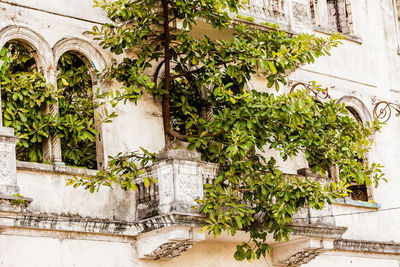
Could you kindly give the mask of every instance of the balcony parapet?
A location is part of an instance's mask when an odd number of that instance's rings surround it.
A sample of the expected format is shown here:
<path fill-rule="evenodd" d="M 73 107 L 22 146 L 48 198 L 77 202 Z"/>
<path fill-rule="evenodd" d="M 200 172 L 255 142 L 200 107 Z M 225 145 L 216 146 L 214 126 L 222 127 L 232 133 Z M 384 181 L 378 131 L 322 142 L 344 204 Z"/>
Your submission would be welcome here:
<path fill-rule="evenodd" d="M 308 32 L 313 31 L 310 5 L 309 1 L 301 0 L 249 0 L 245 10 L 240 10 L 238 19 L 247 21 L 256 25 L 270 26 L 270 24 L 275 24 L 279 25 L 281 29 L 293 33 Z"/>
<path fill-rule="evenodd" d="M 248 0 L 248 4 L 245 5 L 245 9 L 239 11 L 239 15 L 234 19 L 234 24 L 239 22 L 260 30 L 269 30 L 274 24 L 279 25 L 280 29 L 293 34 L 297 34 L 305 32 L 310 33 L 316 32 L 330 35 L 335 32 L 340 32 L 346 36 L 348 40 L 358 43 L 362 42 L 361 38 L 354 34 L 351 5 L 342 3 L 336 7 L 326 0 Z M 338 19 L 340 22 L 338 27 L 337 23 Z"/>

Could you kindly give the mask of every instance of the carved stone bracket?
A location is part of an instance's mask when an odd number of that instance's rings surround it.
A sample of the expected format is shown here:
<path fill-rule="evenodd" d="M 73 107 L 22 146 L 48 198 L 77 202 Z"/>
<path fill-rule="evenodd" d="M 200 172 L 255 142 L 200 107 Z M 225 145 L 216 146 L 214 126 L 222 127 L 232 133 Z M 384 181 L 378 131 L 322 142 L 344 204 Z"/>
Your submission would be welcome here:
<path fill-rule="evenodd" d="M 343 235 L 348 227 L 323 225 L 303 224 L 293 224 L 291 226 L 293 230 L 292 238 L 288 241 L 271 244 L 272 254 L 271 253 L 274 266 L 299 266 L 308 263 L 322 253 L 334 250 L 335 246 L 335 241 L 342 238 Z"/>
<path fill-rule="evenodd" d="M 168 242 L 161 245 L 152 252 L 149 254 L 145 255 L 146 257 L 153 258 L 156 260 L 164 258 L 172 258 L 180 256 L 181 254 L 189 249 L 193 246 L 193 243 L 189 241 L 175 241 L 173 242 Z"/>
<path fill-rule="evenodd" d="M 321 251 L 317 249 L 310 249 L 308 250 L 306 249 L 299 252 L 298 252 L 291 256 L 286 260 L 283 263 L 288 266 L 299 266 L 303 264 L 307 264 L 308 263 L 315 258 L 321 253 Z"/>
<path fill-rule="evenodd" d="M 200 228 L 196 227 L 187 227 L 176 226 L 169 228 L 164 228 L 157 231 L 152 231 L 138 236 L 136 244 L 136 248 L 140 259 L 149 259 L 154 260 L 165 259 L 169 259 L 180 256 L 184 252 L 191 248 L 197 242 L 205 240 L 205 235 L 199 233 Z"/>
<path fill-rule="evenodd" d="M 274 266 L 298 266 L 308 263 L 319 255 L 324 251 L 333 249 L 334 239 L 327 238 L 305 237 L 298 237 L 300 238 L 293 239 L 287 242 L 278 243 L 271 246 Z"/>

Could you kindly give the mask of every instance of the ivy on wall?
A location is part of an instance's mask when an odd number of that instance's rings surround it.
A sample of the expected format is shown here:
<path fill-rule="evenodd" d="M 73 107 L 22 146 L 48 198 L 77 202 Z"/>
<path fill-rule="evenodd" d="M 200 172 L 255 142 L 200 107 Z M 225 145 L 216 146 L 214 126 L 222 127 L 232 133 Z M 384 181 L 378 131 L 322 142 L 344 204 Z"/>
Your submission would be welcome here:
<path fill-rule="evenodd" d="M 9 42 L 1 49 L 0 58 L 3 62 L 0 73 L 1 85 L 2 111 L 3 125 L 14 128 L 16 136 L 20 139 L 16 146 L 17 160 L 36 162 L 43 162 L 42 144 L 47 141 L 50 136 L 57 135 L 62 141 L 62 153 L 63 161 L 68 165 L 92 168 L 96 168 L 96 152 L 95 137 L 98 133 L 95 128 L 94 121 L 94 111 L 99 105 L 93 101 L 95 97 L 92 91 L 92 81 L 87 67 L 77 55 L 67 52 L 60 58 L 58 67 L 59 75 L 57 81 L 57 89 L 47 83 L 44 77 L 39 71 L 32 55 L 27 47 L 17 42 Z M 60 112 L 54 117 L 45 110 L 51 106 L 59 102 Z"/>

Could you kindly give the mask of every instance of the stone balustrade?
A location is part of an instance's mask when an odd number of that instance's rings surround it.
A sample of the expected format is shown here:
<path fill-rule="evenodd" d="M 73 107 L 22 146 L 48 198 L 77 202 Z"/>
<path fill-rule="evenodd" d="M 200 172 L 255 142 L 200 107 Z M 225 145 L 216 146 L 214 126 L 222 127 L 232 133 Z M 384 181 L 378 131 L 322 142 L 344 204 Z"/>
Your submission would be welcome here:
<path fill-rule="evenodd" d="M 263 19 L 266 18 L 283 18 L 287 16 L 287 9 L 286 5 L 288 1 L 289 0 L 249 0 L 248 3 L 247 13 L 254 16 L 254 17 Z"/>
<path fill-rule="evenodd" d="M 166 259 L 176 257 L 193 246 L 197 243 L 205 240 L 205 234 L 201 234 L 199 230 L 204 224 L 204 217 L 193 208 L 196 204 L 195 199 L 201 199 L 204 193 L 203 184 L 212 183 L 217 174 L 218 165 L 201 161 L 200 154 L 183 148 L 167 150 L 160 154 L 154 164 L 147 168 L 147 173 L 136 180 L 138 188 L 136 196 L 136 202 L 138 223 L 144 227 L 137 239 L 136 247 L 140 259 Z M 294 255 L 284 254 L 284 258 L 277 258 L 276 262 L 291 264 L 307 262 L 317 256 L 324 249 L 333 247 L 333 240 L 340 237 L 347 228 L 336 227 L 332 212 L 331 206 L 327 205 L 324 209 L 319 211 L 304 207 L 294 217 L 293 224 L 297 235 L 306 236 L 303 243 L 298 247 L 298 241 L 287 242 L 285 246 L 279 245 L 272 248 L 279 251 L 287 246 L 296 247 Z M 144 183 L 144 177 L 155 178 L 158 182 L 146 187 Z M 311 178 L 305 175 L 301 176 Z"/>
<path fill-rule="evenodd" d="M 315 30 L 329 33 L 338 32 L 351 36 L 353 40 L 358 40 L 353 31 L 352 13 L 350 4 L 344 0 L 338 0 L 337 7 L 327 0 L 248 0 L 248 4 L 244 5 L 245 9 L 239 11 L 240 15 L 237 16 L 238 19 L 257 26 L 263 25 L 268 27 L 271 24 L 278 24 L 282 30 L 294 33 L 299 33 L 306 32 L 310 33 Z"/>

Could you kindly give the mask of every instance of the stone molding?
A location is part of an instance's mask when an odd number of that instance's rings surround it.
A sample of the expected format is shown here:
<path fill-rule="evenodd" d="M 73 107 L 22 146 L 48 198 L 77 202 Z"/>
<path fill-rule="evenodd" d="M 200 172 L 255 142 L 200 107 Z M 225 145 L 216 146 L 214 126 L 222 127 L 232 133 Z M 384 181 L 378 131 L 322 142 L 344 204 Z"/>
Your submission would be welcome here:
<path fill-rule="evenodd" d="M 129 236 L 131 237 L 135 236 L 142 231 L 143 228 L 137 223 L 97 218 L 76 216 L 57 215 L 42 213 L 19 212 L 15 210 L 11 213 L 6 210 L 0 210 L 0 228 L 21 228 L 43 230 L 72 232 L 89 233 L 109 234 Z"/>
<path fill-rule="evenodd" d="M 0 195 L 0 212 L 5 212 L 3 211 L 10 212 L 21 212 L 25 211 L 32 201 L 32 198 L 13 196 L 1 194 Z M 1 228 L 1 223 L 0 226 Z"/>
<path fill-rule="evenodd" d="M 64 174 L 74 176 L 95 176 L 98 171 L 98 170 L 87 169 L 83 168 L 66 166 L 62 164 L 53 163 L 53 164 L 36 163 L 30 162 L 21 161 L 17 161 L 16 166 L 18 171 L 29 171 L 36 172 L 53 173 Z"/>
<path fill-rule="evenodd" d="M 376 253 L 383 254 L 390 254 L 400 256 L 400 243 L 388 242 L 367 241 L 359 240 L 340 239 L 334 241 L 334 250 L 360 252 Z"/>
<path fill-rule="evenodd" d="M 66 38 L 57 42 L 53 47 L 54 55 L 54 59 L 56 63 L 62 55 L 67 52 L 77 52 L 81 54 L 85 57 L 87 62 L 85 62 L 89 68 L 91 67 L 100 72 L 104 71 L 108 66 L 106 61 L 98 49 L 89 42 L 83 39 L 77 38 Z"/>
<path fill-rule="evenodd" d="M 293 230 L 293 235 L 303 236 L 316 237 L 323 238 L 338 239 L 342 238 L 342 235 L 347 231 L 348 227 L 339 226 L 315 225 L 314 225 L 313 225 L 291 224 L 290 226 Z"/>

